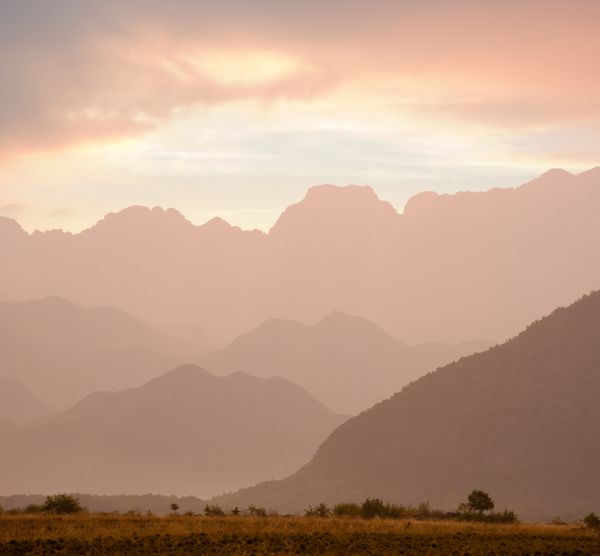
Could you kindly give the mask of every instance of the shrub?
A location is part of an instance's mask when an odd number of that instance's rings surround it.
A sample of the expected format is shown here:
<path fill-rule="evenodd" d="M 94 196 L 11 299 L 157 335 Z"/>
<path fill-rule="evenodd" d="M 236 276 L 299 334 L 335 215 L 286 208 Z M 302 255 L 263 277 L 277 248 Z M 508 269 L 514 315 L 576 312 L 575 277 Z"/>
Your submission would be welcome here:
<path fill-rule="evenodd" d="M 334 506 L 333 510 L 333 514 L 338 517 L 361 517 L 361 505 L 354 503 L 339 503 Z"/>
<path fill-rule="evenodd" d="M 519 521 L 514 511 L 505 510 L 502 512 L 490 512 L 489 514 L 485 514 L 478 512 L 462 512 L 456 515 L 456 519 L 459 521 L 470 521 L 501 524 L 506 523 L 515 523 Z"/>
<path fill-rule="evenodd" d="M 248 508 L 248 512 L 250 516 L 257 517 L 266 517 L 267 513 L 266 509 L 261 507 L 257 507 L 251 504 Z"/>
<path fill-rule="evenodd" d="M 205 507 L 204 511 L 204 515 L 212 517 L 216 517 L 223 516 L 225 515 L 222 509 L 217 505 L 208 505 L 208 503 Z"/>
<path fill-rule="evenodd" d="M 31 504 L 25 507 L 24 510 L 25 513 L 33 514 L 34 513 L 41 513 L 43 510 L 43 505 Z"/>
<path fill-rule="evenodd" d="M 593 512 L 583 518 L 583 522 L 584 524 L 587 528 L 596 529 L 600 529 L 600 517 L 599 517 Z"/>
<path fill-rule="evenodd" d="M 79 499 L 72 495 L 66 494 L 59 494 L 55 495 L 47 496 L 45 503 L 41 507 L 41 511 L 46 513 L 63 514 L 77 513 L 82 511 L 83 509 L 80 504 Z"/>
<path fill-rule="evenodd" d="M 331 511 L 328 506 L 324 503 L 320 503 L 317 507 L 310 506 L 305 511 L 305 516 L 310 517 L 328 517 L 331 515 Z"/>
<path fill-rule="evenodd" d="M 378 498 L 368 498 L 361 504 L 361 513 L 362 517 L 366 519 L 370 519 L 376 517 L 387 517 L 387 509 L 385 504 L 382 499 Z"/>

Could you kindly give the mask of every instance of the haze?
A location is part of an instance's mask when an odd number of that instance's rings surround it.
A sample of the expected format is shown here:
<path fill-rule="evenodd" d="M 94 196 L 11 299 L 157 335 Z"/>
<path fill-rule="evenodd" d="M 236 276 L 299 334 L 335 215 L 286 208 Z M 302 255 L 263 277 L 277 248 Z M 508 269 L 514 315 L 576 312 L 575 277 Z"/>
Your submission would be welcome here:
<path fill-rule="evenodd" d="M 410 196 L 426 188 L 442 193 L 522 184 L 554 166 L 577 172 L 596 166 L 599 145 L 600 85 L 597 68 L 600 46 L 596 25 L 600 8 L 595 0 L 507 2 L 409 0 L 362 2 L 290 2 L 232 0 L 216 6 L 213 2 L 181 0 L 170 2 L 45 0 L 34 4 L 5 0 L 0 7 L 0 161 L 0 214 L 16 218 L 27 230 L 60 228 L 74 232 L 90 226 L 105 214 L 134 204 L 177 208 L 198 225 L 217 215 L 242 228 L 269 230 L 284 207 L 298 200 L 309 186 L 322 183 L 368 184 L 401 211 Z"/>
<path fill-rule="evenodd" d="M 98 495 L 116 495 L 113 508 L 126 511 L 132 495 L 139 510 L 161 507 L 146 495 L 193 497 L 195 509 L 210 500 L 228 511 L 255 504 L 295 514 L 319 503 L 358 502 L 370 497 L 415 505 L 428 500 L 445 512 L 454 512 L 471 488 L 485 488 L 526 520 L 600 511 L 599 490 L 588 485 L 599 466 L 600 254 L 600 3 L 592 0 L 508 2 L 443 1 L 247 2 L 44 0 L 34 3 L 11 0 L 0 3 L 0 503 L 16 507 L 15 495 L 42 496 L 58 492 L 81 493 L 94 511 L 108 506 Z"/>

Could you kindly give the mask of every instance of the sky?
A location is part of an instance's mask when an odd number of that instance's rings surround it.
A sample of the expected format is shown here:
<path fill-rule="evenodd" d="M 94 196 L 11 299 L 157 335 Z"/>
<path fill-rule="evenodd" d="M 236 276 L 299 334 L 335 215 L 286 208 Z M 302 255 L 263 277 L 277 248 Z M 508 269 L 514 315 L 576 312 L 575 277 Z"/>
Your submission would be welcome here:
<path fill-rule="evenodd" d="M 198 225 L 217 215 L 242 228 L 268 230 L 286 206 L 301 199 L 309 186 L 323 183 L 371 185 L 380 196 L 401 210 L 408 198 L 421 190 L 452 192 L 518 185 L 555 166 L 576 172 L 600 165 L 600 2 L 596 0 L 477 0 L 264 1 L 143 0 L 0 0 L 0 214 L 16 219 L 26 230 L 62 228 L 74 232 L 90 226 L 105 214 L 135 204 L 176 208 Z"/>

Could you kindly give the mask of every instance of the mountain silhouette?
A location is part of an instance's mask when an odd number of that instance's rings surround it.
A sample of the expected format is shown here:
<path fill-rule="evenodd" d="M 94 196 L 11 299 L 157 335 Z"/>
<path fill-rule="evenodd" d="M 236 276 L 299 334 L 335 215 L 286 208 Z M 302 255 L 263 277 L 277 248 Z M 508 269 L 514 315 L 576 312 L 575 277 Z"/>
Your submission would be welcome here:
<path fill-rule="evenodd" d="M 0 418 L 13 423 L 24 423 L 39 417 L 51 414 L 56 410 L 39 398 L 22 384 L 15 380 L 7 377 L 0 377 Z"/>
<path fill-rule="evenodd" d="M 61 298 L 51 297 L 38 300 L 19 303 L 0 302 L 0 373 L 18 381 L 52 405 L 64 408 L 92 391 L 100 389 L 117 389 L 140 384 L 174 366 L 193 361 L 199 350 L 196 346 L 153 329 L 129 314 L 111 307 L 85 308 Z"/>
<path fill-rule="evenodd" d="M 214 350 L 272 317 L 311 323 L 332 310 L 364 316 L 410 344 L 438 341 L 455 343 L 479 338 L 506 339 L 558 304 L 568 304 L 600 283 L 600 266 L 596 238 L 600 236 L 600 167 L 577 175 L 555 169 L 520 187 L 440 195 L 429 191 L 413 196 L 400 213 L 365 186 L 319 186 L 309 189 L 304 199 L 286 209 L 269 232 L 242 231 L 217 218 L 197 227 L 173 209 L 134 207 L 109 215 L 87 230 L 74 234 L 57 231 L 27 233 L 13 220 L 0 217 L 0 247 L 3 257 L 0 291 L 9 299 L 18 300 L 57 295 L 87 306 L 108 305 L 119 307 L 164 330 L 181 335 Z"/>
<path fill-rule="evenodd" d="M 454 345 L 430 344 L 412 347 L 406 346 L 375 324 L 364 318 L 350 316 L 337 311 L 329 314 L 311 327 L 298 322 L 271 318 L 252 331 L 239 337 L 222 350 L 201 356 L 202 364 L 209 370 L 220 374 L 239 370 L 258 376 L 267 377 L 277 375 L 288 379 L 304 387 L 327 406 L 340 413 L 355 414 L 397 391 L 409 382 L 440 365 L 489 347 L 489 342 L 474 342 Z"/>
<path fill-rule="evenodd" d="M 262 484 L 216 500 L 224 505 L 253 503 L 288 511 L 300 510 L 308 505 L 321 502 L 360 501 L 371 495 L 406 504 L 428 501 L 435 507 L 454 509 L 474 487 L 493 494 L 498 508 L 515 508 L 523 518 L 542 519 L 557 515 L 575 518 L 595 509 L 600 498 L 600 485 L 596 479 L 600 461 L 600 294 L 596 291 L 566 308 L 560 308 L 505 343 L 460 360 L 425 376 L 407 386 L 400 392 L 340 426 L 321 446 L 313 460 L 287 479 Z"/>
<path fill-rule="evenodd" d="M 42 493 L 62 491 L 102 494 L 114 493 L 141 494 L 146 493 L 211 495 L 262 480 L 285 476 L 311 456 L 317 447 L 345 417 L 335 414 L 314 399 L 302 388 L 281 378 L 262 379 L 239 373 L 217 378 L 197 366 L 185 364 L 141 386 L 117 392 L 97 392 L 88 396 L 70 409 L 7 432 L 2 440 L 3 455 L 0 459 L 0 491 L 4 493 Z"/>

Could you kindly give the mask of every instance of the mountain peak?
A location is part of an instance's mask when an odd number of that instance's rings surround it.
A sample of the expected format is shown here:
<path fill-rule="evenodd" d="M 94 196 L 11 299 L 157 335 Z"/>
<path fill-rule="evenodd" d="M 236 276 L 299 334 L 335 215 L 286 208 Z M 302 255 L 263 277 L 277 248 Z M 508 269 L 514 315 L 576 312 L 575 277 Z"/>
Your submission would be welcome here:
<path fill-rule="evenodd" d="M 117 212 L 112 212 L 107 214 L 91 228 L 86 231 L 101 230 L 110 230 L 120 234 L 131 229 L 151 229 L 158 226 L 162 228 L 167 227 L 171 229 L 190 227 L 193 225 L 180 212 L 173 208 L 164 209 L 158 206 L 151 208 L 138 205 L 133 205 Z"/>
<path fill-rule="evenodd" d="M 577 176 L 565 170 L 558 168 L 552 168 L 543 173 L 539 176 L 531 181 L 521 186 L 521 188 L 535 187 L 539 186 L 550 187 L 562 186 L 575 180 Z"/>
<path fill-rule="evenodd" d="M 410 213 L 412 215 L 426 212 L 442 197 L 437 193 L 433 191 L 423 191 L 411 196 L 406 203 L 403 213 L 405 215 Z"/>
<path fill-rule="evenodd" d="M 195 379 L 214 378 L 214 376 L 203 368 L 193 364 L 184 364 L 154 379 L 149 382 L 161 383 L 186 381 L 192 378 Z"/>
<path fill-rule="evenodd" d="M 0 216 L 0 237 L 8 237 L 10 240 L 18 236 L 23 236 L 27 235 L 23 229 L 18 222 L 11 218 L 3 216 Z"/>
<path fill-rule="evenodd" d="M 540 178 L 547 178 L 545 179 L 554 178 L 567 177 L 571 177 L 575 175 L 563 169 L 559 168 L 551 168 L 540 175 Z"/>
<path fill-rule="evenodd" d="M 394 207 L 389 203 L 381 200 L 370 186 L 361 186 L 355 185 L 339 186 L 327 184 L 309 187 L 303 200 L 286 208 L 268 234 L 275 235 L 293 233 L 297 230 L 309 228 L 315 233 L 321 233 L 332 230 L 344 231 L 349 230 L 356 232 L 358 228 L 378 228 L 395 220 L 398 214 Z"/>
<path fill-rule="evenodd" d="M 202 227 L 218 230 L 226 229 L 227 230 L 234 228 L 228 222 L 223 219 L 219 217 L 214 217 L 206 222 Z"/>
<path fill-rule="evenodd" d="M 312 327 L 322 333 L 337 334 L 341 333 L 345 336 L 358 338 L 361 342 L 369 338 L 376 338 L 380 341 L 390 341 L 400 346 L 401 342 L 392 336 L 376 323 L 364 317 L 350 315 L 340 311 L 335 310 L 327 314 Z"/>

